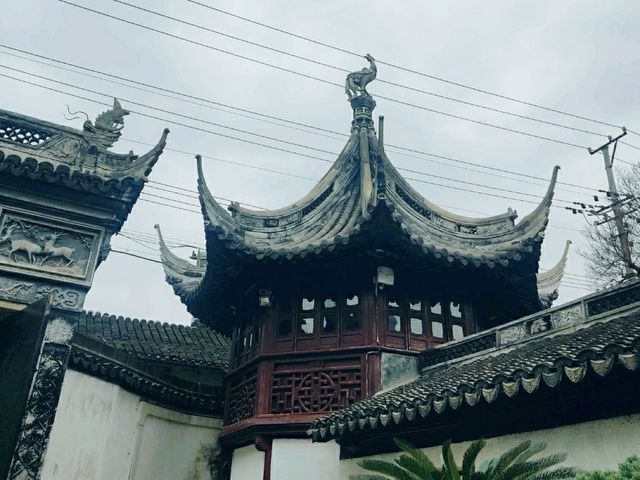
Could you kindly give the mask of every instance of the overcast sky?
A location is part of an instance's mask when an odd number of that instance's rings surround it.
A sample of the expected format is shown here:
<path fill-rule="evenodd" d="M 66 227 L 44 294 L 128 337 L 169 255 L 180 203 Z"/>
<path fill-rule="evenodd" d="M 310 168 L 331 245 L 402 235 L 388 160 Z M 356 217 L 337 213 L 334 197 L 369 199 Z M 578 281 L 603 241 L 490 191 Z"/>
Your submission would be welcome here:
<path fill-rule="evenodd" d="M 354 52 L 372 54 L 376 59 L 475 87 L 640 131 L 638 80 L 640 76 L 640 4 L 636 1 L 512 1 L 456 2 L 328 1 L 318 2 L 257 0 L 236 2 L 200 0 L 204 3 Z M 124 23 L 53 0 L 5 0 L 0 21 L 1 44 L 217 102 L 348 134 L 352 112 L 342 90 L 336 86 L 305 78 Z M 246 204 L 276 209 L 303 196 L 329 167 L 328 163 L 176 125 L 172 121 L 331 160 L 335 155 L 232 131 L 200 121 L 213 122 L 336 153 L 343 147 L 344 139 L 278 125 L 187 102 L 9 56 L 1 47 L 1 73 L 109 103 L 109 98 L 6 70 L 8 66 L 120 98 L 123 107 L 166 119 L 157 121 L 134 113 L 125 118 L 124 134 L 113 150 L 143 154 L 149 147 L 135 142 L 155 143 L 166 126 L 171 129 L 167 148 L 189 153 L 166 150 L 156 165 L 141 199 L 162 201 L 197 212 L 197 199 L 157 190 L 160 182 L 191 190 L 195 189 L 195 153 L 204 154 L 206 177 L 214 194 Z M 376 114 L 385 115 L 385 143 L 548 179 L 554 165 L 561 165 L 560 180 L 587 187 L 607 188 L 602 159 L 582 149 L 465 121 L 377 98 Z M 432 109 L 583 146 L 598 146 L 620 130 L 516 103 L 379 64 L 379 79 L 604 135 L 599 136 L 522 119 L 376 82 L 369 85 L 369 92 Z M 547 186 L 542 182 L 471 167 L 421 155 L 412 158 L 387 149 L 394 165 L 424 172 L 410 177 L 451 186 L 445 187 L 410 181 L 428 199 L 468 217 L 502 213 L 512 206 L 522 217 L 532 210 Z M 189 323 L 190 317 L 165 281 L 161 265 L 114 252 L 98 270 L 85 305 L 86 309 L 177 323 Z M 366 66 L 366 60 L 259 27 L 185 1 L 128 0 L 134 4 L 274 48 L 352 71 Z M 344 73 L 158 17 L 112 1 L 73 0 L 86 6 L 201 43 L 343 85 Z M 182 243 L 203 244 L 202 215 L 139 200 L 123 229 L 139 243 L 118 235 L 112 247 L 158 259 L 156 242 L 147 243 L 141 235 L 154 235 L 153 224 L 162 224 L 164 235 Z M 1 108 L 80 128 L 83 120 L 64 119 L 66 109 L 87 111 L 91 118 L 106 108 L 98 104 L 0 77 Z M 567 271 L 584 276 L 581 256 L 583 217 L 552 207 L 540 267 L 549 268 L 558 260 L 566 239 L 575 241 Z M 590 191 L 561 184 L 556 191 L 557 200 L 591 201 Z M 582 277 L 573 277 L 561 290 L 560 303 L 587 294 Z M 521 193 L 499 192 L 509 199 L 458 190 L 464 188 L 493 193 L 497 191 L 458 182 L 478 183 Z M 617 152 L 626 162 L 640 161 L 640 151 L 621 145 Z M 199 119 L 193 120 L 131 104 L 136 102 Z M 178 248 L 175 253 L 188 257 L 191 248 Z M 628 135 L 628 141 L 640 146 L 640 136 Z M 261 168 L 277 170 L 291 175 L 267 172 Z M 429 175 L 448 177 L 458 181 L 436 179 Z"/>

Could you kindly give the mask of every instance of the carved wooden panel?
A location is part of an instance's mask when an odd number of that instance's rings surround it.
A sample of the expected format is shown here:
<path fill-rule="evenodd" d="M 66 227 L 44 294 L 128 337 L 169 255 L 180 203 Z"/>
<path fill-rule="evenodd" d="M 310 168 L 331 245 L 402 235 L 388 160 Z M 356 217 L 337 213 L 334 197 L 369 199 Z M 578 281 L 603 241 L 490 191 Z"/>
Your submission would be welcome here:
<path fill-rule="evenodd" d="M 9 271 L 28 273 L 38 277 L 68 281 L 85 285 L 89 285 L 95 269 L 102 232 L 84 225 L 75 224 L 49 217 L 42 216 L 34 217 L 24 212 L 3 210 L 0 219 L 0 268 Z"/>
<path fill-rule="evenodd" d="M 341 364 L 326 364 L 322 361 L 307 362 L 291 365 L 276 365 L 272 380 L 271 413 L 280 414 L 327 412 L 335 411 L 350 405 L 362 397 L 362 371 L 360 359 Z"/>
<path fill-rule="evenodd" d="M 255 370 L 246 374 L 231 381 L 228 392 L 228 402 L 225 423 L 230 424 L 235 423 L 255 415 L 257 383 L 257 375 Z"/>

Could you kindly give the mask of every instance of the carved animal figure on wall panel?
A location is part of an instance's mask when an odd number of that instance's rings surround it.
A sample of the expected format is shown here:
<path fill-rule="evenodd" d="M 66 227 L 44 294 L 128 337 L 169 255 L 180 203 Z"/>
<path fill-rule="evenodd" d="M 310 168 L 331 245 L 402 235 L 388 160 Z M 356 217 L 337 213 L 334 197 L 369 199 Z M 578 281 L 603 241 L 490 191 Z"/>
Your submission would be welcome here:
<path fill-rule="evenodd" d="M 74 261 L 72 257 L 75 249 L 70 247 L 56 247 L 55 244 L 56 241 L 61 235 L 52 233 L 48 237 L 44 245 L 44 253 L 47 254 L 47 258 L 56 258 L 56 257 L 65 259 L 67 262 L 64 267 L 71 265 Z"/>
<path fill-rule="evenodd" d="M 34 264 L 34 255 L 43 253 L 43 248 L 33 241 L 26 239 L 21 239 L 11 238 L 16 226 L 15 224 L 7 227 L 4 234 L 0 238 L 0 244 L 8 240 L 10 243 L 10 248 L 8 256 L 14 261 L 16 261 L 16 254 L 23 251 L 26 255 L 29 263 Z"/>

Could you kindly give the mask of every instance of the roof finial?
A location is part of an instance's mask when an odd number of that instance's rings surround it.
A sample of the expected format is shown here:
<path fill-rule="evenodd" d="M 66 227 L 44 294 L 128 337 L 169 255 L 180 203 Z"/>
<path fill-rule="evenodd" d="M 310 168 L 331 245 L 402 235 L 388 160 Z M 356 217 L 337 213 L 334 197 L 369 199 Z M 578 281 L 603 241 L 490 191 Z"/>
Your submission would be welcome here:
<path fill-rule="evenodd" d="M 345 90 L 354 112 L 354 119 L 352 123 L 352 130 L 362 127 L 373 130 L 373 122 L 371 116 L 372 112 L 376 105 L 375 101 L 367 91 L 365 87 L 377 77 L 377 67 L 374 59 L 369 53 L 364 57 L 369 61 L 370 66 L 359 71 L 348 74 L 346 79 Z"/>
<path fill-rule="evenodd" d="M 345 87 L 345 92 L 348 96 L 348 100 L 352 101 L 355 96 L 370 96 L 365 87 L 377 77 L 377 67 L 374 58 L 369 54 L 363 56 L 370 62 L 370 67 L 348 74 L 347 77 Z"/>

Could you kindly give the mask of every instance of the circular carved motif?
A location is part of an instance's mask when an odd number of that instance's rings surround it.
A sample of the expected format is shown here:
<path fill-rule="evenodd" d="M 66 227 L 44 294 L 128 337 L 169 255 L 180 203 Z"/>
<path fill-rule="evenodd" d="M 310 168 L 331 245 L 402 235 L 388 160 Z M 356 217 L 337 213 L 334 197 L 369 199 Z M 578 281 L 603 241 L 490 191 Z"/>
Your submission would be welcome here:
<path fill-rule="evenodd" d="M 329 409 L 336 397 L 336 390 L 334 382 L 327 373 L 319 372 L 313 372 L 305 375 L 300 381 L 296 390 L 296 399 L 302 410 L 309 412 L 321 412 Z"/>

